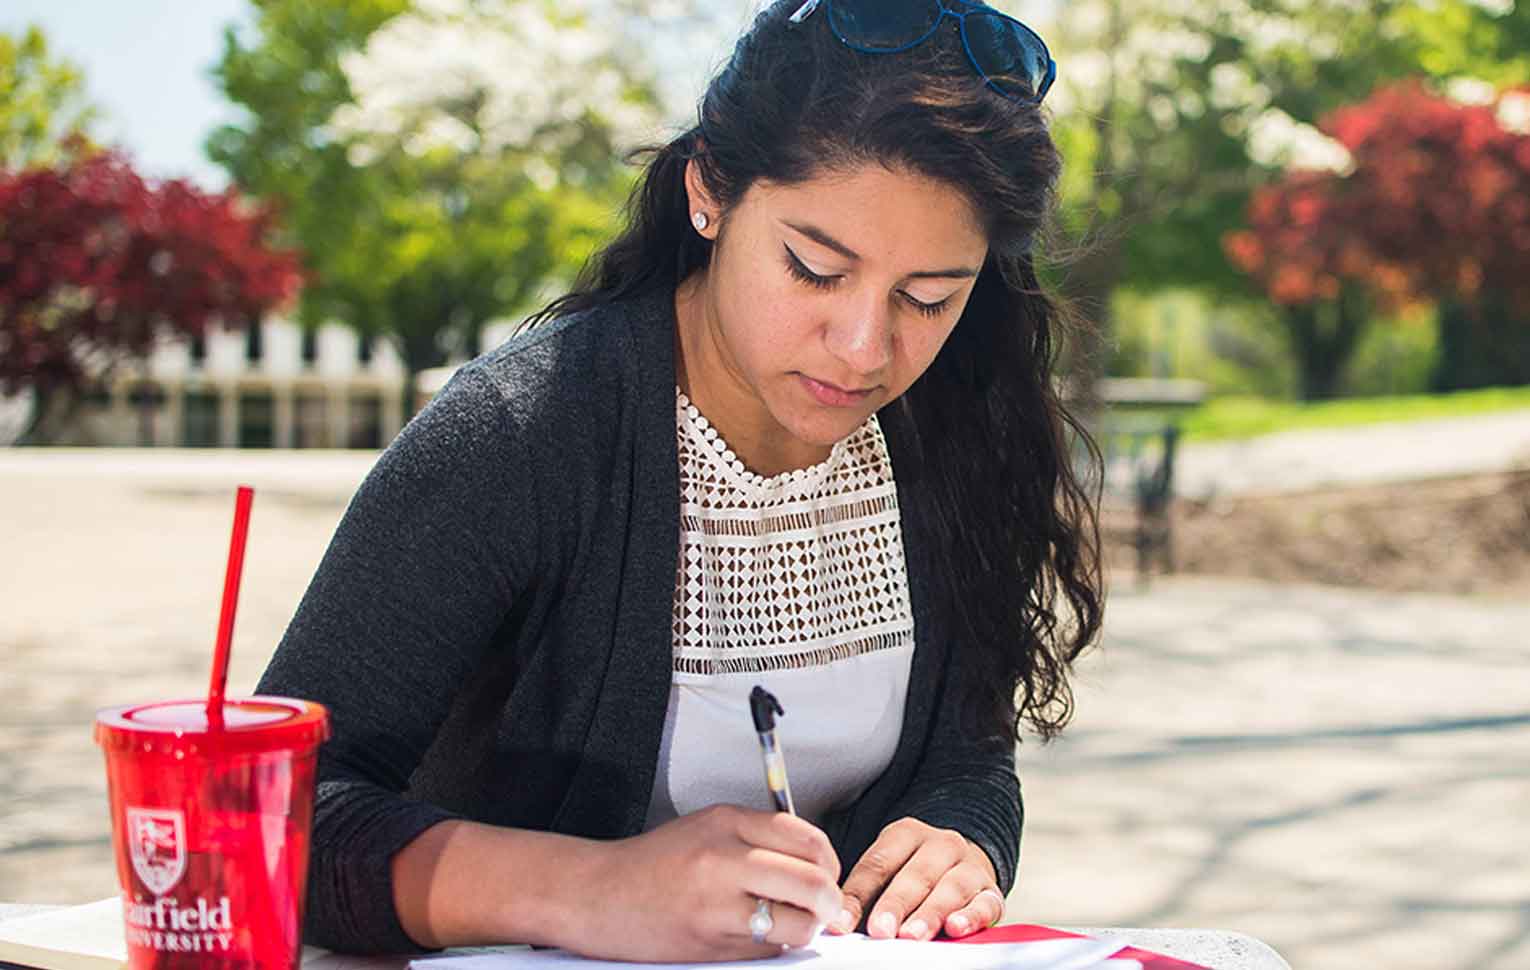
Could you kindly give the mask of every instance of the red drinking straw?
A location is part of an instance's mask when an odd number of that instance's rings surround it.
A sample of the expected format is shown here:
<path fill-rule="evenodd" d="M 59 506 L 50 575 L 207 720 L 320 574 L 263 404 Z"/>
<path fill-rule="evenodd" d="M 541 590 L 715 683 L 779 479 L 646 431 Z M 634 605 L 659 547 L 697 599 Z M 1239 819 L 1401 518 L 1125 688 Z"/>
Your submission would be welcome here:
<path fill-rule="evenodd" d="M 207 706 L 208 725 L 214 730 L 223 728 L 223 713 L 228 664 L 253 495 L 253 488 L 242 485 L 237 488 L 235 514 L 224 587 L 221 612 Z"/>

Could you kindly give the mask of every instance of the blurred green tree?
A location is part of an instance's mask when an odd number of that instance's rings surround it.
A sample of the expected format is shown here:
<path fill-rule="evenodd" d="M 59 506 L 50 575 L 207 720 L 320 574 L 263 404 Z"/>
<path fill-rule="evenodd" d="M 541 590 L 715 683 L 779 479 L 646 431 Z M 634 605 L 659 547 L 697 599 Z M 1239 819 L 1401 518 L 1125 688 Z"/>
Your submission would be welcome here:
<path fill-rule="evenodd" d="M 542 0 L 343 0 L 315 5 L 304 0 L 257 0 L 256 37 L 228 33 L 216 76 L 229 98 L 248 112 L 245 122 L 216 130 L 207 151 L 247 190 L 282 203 L 289 226 L 308 255 L 313 281 L 304 291 L 299 318 L 308 325 L 335 319 L 392 341 L 412 378 L 420 370 L 474 349 L 484 324 L 526 311 L 551 287 L 572 274 L 611 228 L 631 179 L 620 163 L 623 149 L 650 133 L 657 117 L 653 78 L 590 4 Z"/>
<path fill-rule="evenodd" d="M 83 73 L 69 61 L 51 56 L 45 33 L 33 24 L 17 37 L 0 30 L 0 170 L 15 170 L 55 164 L 94 150 L 87 131 L 99 113 L 86 97 Z"/>
<path fill-rule="evenodd" d="M 1344 150 L 1316 128 L 1317 119 L 1342 105 L 1360 101 L 1385 82 L 1408 77 L 1530 79 L 1530 8 L 1481 0 L 1229 0 L 1211 5 L 1165 1 L 1077 0 L 1057 7 L 1056 21 L 1046 32 L 1060 62 L 1057 92 L 1050 98 L 1067 163 L 1063 187 L 1060 285 L 1065 295 L 1096 321 L 1108 343 L 1110 294 L 1119 286 L 1147 292 L 1170 286 L 1194 286 L 1230 303 L 1255 297 L 1244 277 L 1222 253 L 1221 237 L 1240 226 L 1252 192 L 1294 168 L 1343 171 L 1349 163 Z M 1096 368 L 1104 357 L 1086 355 Z"/>

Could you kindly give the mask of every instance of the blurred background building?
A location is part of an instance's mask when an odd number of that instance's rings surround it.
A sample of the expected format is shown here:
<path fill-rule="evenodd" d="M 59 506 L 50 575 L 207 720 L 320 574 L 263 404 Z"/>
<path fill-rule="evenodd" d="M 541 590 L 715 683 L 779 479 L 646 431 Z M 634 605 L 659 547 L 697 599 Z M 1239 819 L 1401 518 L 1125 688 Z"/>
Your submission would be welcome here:
<path fill-rule="evenodd" d="M 393 436 L 403 423 L 404 387 L 402 367 L 388 345 L 361 338 L 347 327 L 332 325 L 307 333 L 288 321 L 275 318 L 237 332 L 213 328 L 204 339 L 163 341 L 144 362 L 121 366 L 105 385 L 90 392 L 72 421 L 54 438 L 57 444 L 139 446 L 282 448 L 378 448 Z"/>
<path fill-rule="evenodd" d="M 382 448 L 452 372 L 455 365 L 429 370 L 418 376 L 413 408 L 408 402 L 406 371 L 391 345 L 336 323 L 307 330 L 289 320 L 274 317 L 239 331 L 213 327 L 202 339 L 163 338 L 145 360 L 121 364 L 109 378 L 85 394 L 76 413 L 52 440 L 56 445 L 257 448 Z M 5 426 L 17 433 L 24 423 L 31 403 L 22 395 L 12 404 L 19 412 L 7 422 L 0 420 L 0 445 L 6 443 Z M 487 348 L 509 338 L 515 324 L 488 325 L 482 333 Z"/>

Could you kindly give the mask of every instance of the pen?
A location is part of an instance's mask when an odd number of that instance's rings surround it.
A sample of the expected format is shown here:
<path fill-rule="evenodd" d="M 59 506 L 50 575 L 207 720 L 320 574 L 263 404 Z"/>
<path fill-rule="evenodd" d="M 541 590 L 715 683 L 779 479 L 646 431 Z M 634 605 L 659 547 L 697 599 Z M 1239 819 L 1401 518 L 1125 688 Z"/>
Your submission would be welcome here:
<path fill-rule="evenodd" d="M 750 696 L 750 704 L 754 725 L 758 734 L 764 765 L 766 781 L 777 810 L 795 814 L 794 807 L 787 778 L 784 757 L 774 733 L 776 715 L 784 715 L 784 711 L 776 697 L 761 686 L 754 686 Z"/>

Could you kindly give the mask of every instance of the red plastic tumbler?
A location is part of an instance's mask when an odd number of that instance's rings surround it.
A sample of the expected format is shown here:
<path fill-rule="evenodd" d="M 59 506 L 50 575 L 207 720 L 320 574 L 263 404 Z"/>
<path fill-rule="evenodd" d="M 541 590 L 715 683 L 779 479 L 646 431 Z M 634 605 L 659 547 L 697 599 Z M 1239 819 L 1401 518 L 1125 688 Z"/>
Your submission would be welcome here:
<path fill-rule="evenodd" d="M 295 970 L 298 966 L 318 746 L 329 736 L 328 712 L 318 703 L 297 699 L 257 696 L 222 701 L 223 723 L 209 726 L 206 699 L 153 703 L 112 708 L 98 712 L 94 735 L 106 756 L 115 856 L 123 895 L 129 970 Z"/>

